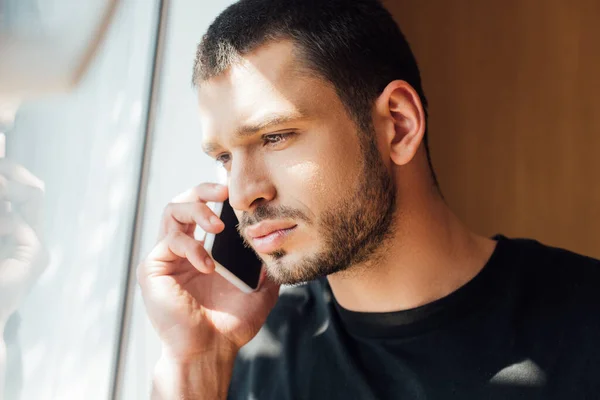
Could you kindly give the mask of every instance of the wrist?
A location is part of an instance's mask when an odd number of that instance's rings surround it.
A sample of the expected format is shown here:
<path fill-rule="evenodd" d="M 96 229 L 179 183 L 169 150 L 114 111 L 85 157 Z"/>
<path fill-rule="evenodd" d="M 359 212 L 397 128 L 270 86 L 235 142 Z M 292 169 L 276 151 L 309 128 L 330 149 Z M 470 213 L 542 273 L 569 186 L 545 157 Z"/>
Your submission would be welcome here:
<path fill-rule="evenodd" d="M 161 355 L 160 359 L 168 363 L 184 365 L 189 364 L 195 364 L 200 362 L 203 360 L 209 360 L 213 362 L 219 360 L 228 360 L 232 362 L 236 358 L 239 348 L 235 346 L 229 341 L 226 340 L 222 343 L 216 343 L 210 346 L 202 346 L 203 350 L 199 351 L 184 352 L 177 348 L 174 349 L 170 346 L 163 343 L 161 349 Z"/>
<path fill-rule="evenodd" d="M 237 352 L 229 348 L 219 348 L 196 355 L 189 355 L 185 357 L 175 356 L 163 347 L 163 351 L 154 371 L 154 391 L 153 399 L 168 399 L 172 398 L 185 399 L 226 399 L 229 385 Z"/>

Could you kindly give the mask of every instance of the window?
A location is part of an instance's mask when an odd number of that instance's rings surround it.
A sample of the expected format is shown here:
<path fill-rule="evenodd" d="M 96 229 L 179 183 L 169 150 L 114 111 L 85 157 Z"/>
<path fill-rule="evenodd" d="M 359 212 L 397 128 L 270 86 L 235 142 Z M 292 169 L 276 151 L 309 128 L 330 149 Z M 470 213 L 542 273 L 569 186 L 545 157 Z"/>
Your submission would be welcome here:
<path fill-rule="evenodd" d="M 21 165 L 45 183 L 45 222 L 43 231 L 50 260 L 7 324 L 4 334 L 7 350 L 5 399 L 107 399 L 111 396 L 125 281 L 128 271 L 146 126 L 159 12 L 159 1 L 121 1 L 101 48 L 79 86 L 71 93 L 49 96 L 23 105 L 18 112 L 13 129 L 7 133 L 7 158 Z M 98 7 L 98 1 L 77 3 L 74 7 Z M 37 2 L 28 2 L 31 7 L 40 6 Z M 52 7 L 43 10 L 52 14 Z"/>

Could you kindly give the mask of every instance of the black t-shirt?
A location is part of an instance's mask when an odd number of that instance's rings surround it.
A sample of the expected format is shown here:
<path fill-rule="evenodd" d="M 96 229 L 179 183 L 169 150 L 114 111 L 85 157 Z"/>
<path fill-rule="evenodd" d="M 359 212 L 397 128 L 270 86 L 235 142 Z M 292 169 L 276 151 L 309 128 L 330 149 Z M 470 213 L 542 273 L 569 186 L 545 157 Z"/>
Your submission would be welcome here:
<path fill-rule="evenodd" d="M 600 262 L 565 250 L 545 246 L 536 241 L 497 236 L 498 244 L 487 264 L 472 280 L 448 296 L 413 310 L 383 313 L 365 313 L 348 311 L 337 304 L 325 278 L 284 290 L 264 326 L 256 337 L 241 350 L 237 358 L 228 398 L 249 400 L 334 399 L 600 399 Z"/>

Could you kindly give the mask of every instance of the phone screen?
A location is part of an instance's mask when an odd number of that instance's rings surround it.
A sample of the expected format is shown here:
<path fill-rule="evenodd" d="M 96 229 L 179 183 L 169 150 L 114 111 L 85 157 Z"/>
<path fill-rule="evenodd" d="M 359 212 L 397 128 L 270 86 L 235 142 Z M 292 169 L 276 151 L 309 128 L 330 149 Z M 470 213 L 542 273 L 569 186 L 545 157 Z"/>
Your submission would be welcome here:
<path fill-rule="evenodd" d="M 225 226 L 224 230 L 215 236 L 211 252 L 214 259 L 217 262 L 236 276 L 252 289 L 257 289 L 261 271 L 262 262 L 251 248 L 246 247 L 242 238 L 236 228 L 238 221 L 228 199 L 223 204 L 220 218 Z"/>

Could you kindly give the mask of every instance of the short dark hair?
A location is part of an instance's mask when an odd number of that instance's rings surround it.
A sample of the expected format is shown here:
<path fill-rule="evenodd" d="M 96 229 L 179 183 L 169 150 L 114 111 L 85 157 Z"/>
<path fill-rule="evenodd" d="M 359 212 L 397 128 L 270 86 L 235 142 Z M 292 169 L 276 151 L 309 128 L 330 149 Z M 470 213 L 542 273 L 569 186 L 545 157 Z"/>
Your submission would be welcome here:
<path fill-rule="evenodd" d="M 197 85 L 227 70 L 239 57 L 270 41 L 288 39 L 295 43 L 302 62 L 310 69 L 332 84 L 349 114 L 364 132 L 372 131 L 372 108 L 375 100 L 390 82 L 397 79 L 404 80 L 412 86 L 420 97 L 427 118 L 427 101 L 422 87 L 419 68 L 408 43 L 400 29 L 387 9 L 377 0 L 240 0 L 227 8 L 212 23 L 198 46 L 193 71 L 193 84 Z M 430 156 L 426 129 L 424 139 L 427 158 L 434 182 L 438 186 Z"/>

